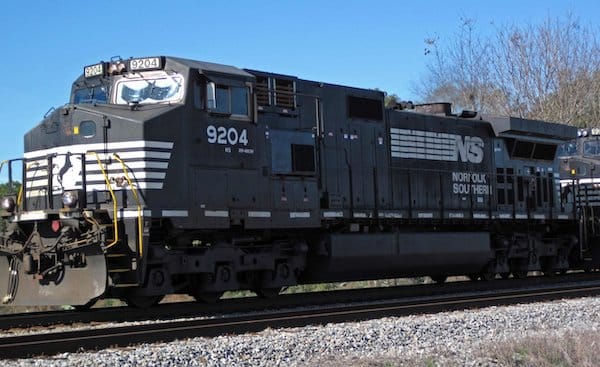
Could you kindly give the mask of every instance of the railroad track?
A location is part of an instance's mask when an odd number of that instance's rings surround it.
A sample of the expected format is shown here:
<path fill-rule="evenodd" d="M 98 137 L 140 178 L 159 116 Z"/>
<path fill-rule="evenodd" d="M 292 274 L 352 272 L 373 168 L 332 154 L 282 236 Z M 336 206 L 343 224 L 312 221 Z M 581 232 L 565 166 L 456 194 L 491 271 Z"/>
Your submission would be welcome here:
<path fill-rule="evenodd" d="M 162 304 L 149 309 L 136 309 L 125 307 L 96 308 L 86 311 L 55 311 L 0 315 L 0 331 L 17 328 L 27 328 L 85 323 L 140 321 L 152 319 L 168 320 L 177 318 L 207 316 L 226 313 L 259 311 L 267 309 L 280 309 L 298 307 L 308 305 L 324 305 L 404 298 L 414 298 L 432 296 L 442 296 L 450 294 L 466 294 L 470 292 L 479 292 L 516 289 L 532 287 L 538 288 L 600 280 L 600 273 L 575 273 L 560 278 L 532 277 L 522 279 L 496 280 L 492 282 L 454 282 L 442 284 L 408 285 L 393 287 L 358 289 L 281 295 L 274 299 L 268 300 L 252 297 L 222 300 L 215 304 L 206 304 L 191 302 L 172 304 Z"/>
<path fill-rule="evenodd" d="M 265 311 L 259 314 L 187 320 L 162 320 L 155 323 L 139 325 L 130 325 L 96 329 L 74 329 L 65 331 L 4 337 L 0 338 L 0 358 L 10 358 L 29 357 L 42 354 L 48 355 L 62 352 L 100 349 L 112 346 L 126 346 L 134 344 L 155 342 L 196 337 L 209 337 L 226 334 L 236 334 L 259 331 L 269 328 L 299 327 L 314 324 L 354 321 L 411 314 L 440 312 L 440 311 L 540 301 L 596 295 L 600 294 L 600 275 L 577 275 L 578 281 L 559 279 L 552 284 L 552 278 L 542 278 L 525 282 L 530 284 L 523 286 L 523 282 L 518 282 L 521 289 L 509 288 L 501 289 L 495 284 L 494 290 L 490 290 L 491 283 L 487 283 L 487 290 L 471 290 L 460 293 L 419 296 L 402 299 L 384 299 L 372 300 L 351 304 L 329 304 L 308 310 L 283 310 Z M 451 287 L 437 286 L 439 288 L 471 288 L 465 285 L 458 284 Z M 304 304 L 310 304 L 303 295 Z M 382 290 L 370 290 L 374 293 Z"/>

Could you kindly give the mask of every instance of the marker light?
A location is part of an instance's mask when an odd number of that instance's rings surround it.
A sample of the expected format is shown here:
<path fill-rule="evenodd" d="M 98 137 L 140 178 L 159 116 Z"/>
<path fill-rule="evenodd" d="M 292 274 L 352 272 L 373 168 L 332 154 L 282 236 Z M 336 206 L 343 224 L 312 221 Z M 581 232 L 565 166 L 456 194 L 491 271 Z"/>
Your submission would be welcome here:
<path fill-rule="evenodd" d="M 51 229 L 56 233 L 60 230 L 61 226 L 61 222 L 58 220 L 53 220 L 51 224 Z"/>
<path fill-rule="evenodd" d="M 65 191 L 62 196 L 62 201 L 65 207 L 72 208 L 73 208 L 77 205 L 78 199 L 76 193 L 75 193 L 71 191 Z"/>
<path fill-rule="evenodd" d="M 1 199 L 0 205 L 1 207 L 8 212 L 12 212 L 14 211 L 16 206 L 15 201 L 13 197 L 5 197 Z"/>

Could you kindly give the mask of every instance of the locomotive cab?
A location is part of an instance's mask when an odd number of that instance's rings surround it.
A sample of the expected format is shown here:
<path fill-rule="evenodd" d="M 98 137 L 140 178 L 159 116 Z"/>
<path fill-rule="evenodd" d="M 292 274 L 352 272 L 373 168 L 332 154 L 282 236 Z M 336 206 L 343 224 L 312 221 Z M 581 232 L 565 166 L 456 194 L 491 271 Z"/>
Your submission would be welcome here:
<path fill-rule="evenodd" d="M 69 103 L 46 114 L 41 123 L 26 134 L 24 158 L 7 162 L 11 182 L 16 170 L 24 173 L 20 191 L 4 200 L 4 218 L 9 222 L 0 249 L 2 268 L 10 269 L 0 276 L 0 290 L 3 303 L 13 305 L 84 305 L 101 296 L 117 282 L 135 284 L 141 283 L 138 267 L 144 255 L 144 245 L 148 238 L 144 233 L 144 219 L 153 190 L 163 187 L 173 145 L 172 141 L 153 139 L 147 125 L 162 124 L 176 114 L 185 104 L 188 69 L 162 56 L 105 62 L 85 67 L 82 75 L 74 82 Z"/>
<path fill-rule="evenodd" d="M 284 205 L 286 212 L 272 215 L 274 220 L 289 213 L 288 204 L 296 208 L 317 206 L 316 179 L 308 175 L 272 178 L 260 162 L 267 157 L 260 143 L 269 137 L 269 126 L 256 124 L 255 76 L 247 71 L 228 66 L 169 57 L 148 57 L 97 63 L 85 67 L 82 75 L 73 83 L 70 103 L 48 113 L 40 123 L 25 135 L 25 158 L 9 162 L 8 171 L 23 171 L 23 185 L 21 190 L 3 201 L 9 226 L 0 245 L 0 267 L 9 271 L 0 274 L 0 292 L 6 305 L 84 305 L 102 296 L 121 298 L 133 305 L 144 306 L 158 302 L 164 294 L 182 292 L 205 298 L 228 289 L 248 288 L 269 289 L 294 284 L 306 251 L 302 241 L 285 241 L 265 251 L 265 239 L 251 234 L 238 234 L 231 240 L 224 230 L 232 228 L 270 228 L 273 224 L 269 209 L 271 184 L 286 182 L 289 189 L 304 188 L 304 199 L 298 207 L 295 199 Z M 288 84 L 273 80 L 272 106 L 283 113 L 296 108 L 289 105 L 293 90 L 286 90 Z M 259 240 L 250 250 L 238 248 L 223 259 L 223 251 L 230 251 L 231 243 L 246 243 L 253 235 Z M 288 134 L 286 143 L 311 140 L 309 132 L 299 138 Z M 284 157 L 290 158 L 289 145 L 281 148 Z M 302 211 L 295 221 L 309 222 Z M 228 263 L 232 257 L 241 259 L 237 266 Z M 279 165 L 283 171 L 288 170 L 287 161 Z M 318 216 L 314 215 L 310 223 L 318 225 Z M 270 277 L 273 271 L 286 275 Z M 249 188 L 263 188 L 254 193 Z"/>

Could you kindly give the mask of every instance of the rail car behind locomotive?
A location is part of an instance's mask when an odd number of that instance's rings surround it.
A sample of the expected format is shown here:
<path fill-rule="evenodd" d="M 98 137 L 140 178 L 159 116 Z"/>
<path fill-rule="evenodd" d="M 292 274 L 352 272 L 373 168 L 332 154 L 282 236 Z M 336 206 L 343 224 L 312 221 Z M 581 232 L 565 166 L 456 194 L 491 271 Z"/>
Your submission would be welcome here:
<path fill-rule="evenodd" d="M 276 295 L 282 287 L 307 282 L 430 275 L 439 282 L 449 275 L 465 274 L 489 280 L 494 274 L 522 276 L 533 270 L 557 272 L 581 266 L 588 255 L 578 241 L 573 196 L 563 194 L 554 161 L 557 146 L 575 137 L 576 129 L 563 125 L 513 118 L 492 118 L 473 113 L 451 114 L 449 104 L 421 105 L 414 109 L 384 108 L 383 92 L 304 80 L 294 77 L 172 57 L 144 57 L 88 65 L 73 85 L 69 103 L 51 112 L 25 136 L 25 157 L 8 162 L 11 178 L 16 169 L 22 170 L 22 192 L 2 200 L 8 225 L 0 245 L 0 292 L 4 305 L 84 305 L 102 297 L 118 297 L 137 307 L 151 305 L 169 293 L 186 293 L 203 300 L 216 299 L 226 290 L 251 289 L 264 296 Z"/>
<path fill-rule="evenodd" d="M 560 146 L 558 152 L 558 158 L 561 178 L 562 194 L 573 196 L 579 222 L 579 235 L 585 257 L 586 270 L 598 268 L 600 260 L 600 246 L 596 245 L 600 242 L 600 128 L 586 128 L 578 130 L 577 138 Z"/>

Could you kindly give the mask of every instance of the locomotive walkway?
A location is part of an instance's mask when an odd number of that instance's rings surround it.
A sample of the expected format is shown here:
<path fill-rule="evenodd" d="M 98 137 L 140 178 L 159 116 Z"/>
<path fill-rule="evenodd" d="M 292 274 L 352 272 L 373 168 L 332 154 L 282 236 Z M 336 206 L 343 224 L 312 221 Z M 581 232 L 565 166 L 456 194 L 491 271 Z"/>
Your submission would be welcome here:
<path fill-rule="evenodd" d="M 540 301 L 600 294 L 600 273 L 590 274 L 575 274 L 562 278 L 531 278 L 520 280 L 454 283 L 449 284 L 346 291 L 284 296 L 270 302 L 271 309 L 280 307 L 279 311 L 264 311 L 257 315 L 225 316 L 216 318 L 172 320 L 177 317 L 191 316 L 190 311 L 195 308 L 197 316 L 211 308 L 224 312 L 249 303 L 255 310 L 266 307 L 266 302 L 255 299 L 239 299 L 200 309 L 198 304 L 166 305 L 148 310 L 126 312 L 122 309 L 102 309 L 84 313 L 72 312 L 15 316 L 10 322 L 8 317 L 2 317 L 0 325 L 3 330 L 18 325 L 38 326 L 67 322 L 92 321 L 149 320 L 156 319 L 158 315 L 169 315 L 169 320 L 163 318 L 156 322 L 96 329 L 74 329 L 66 331 L 38 333 L 0 338 L 0 358 L 15 358 L 87 349 L 100 349 L 111 346 L 122 346 L 203 336 L 208 337 L 226 334 L 236 334 L 259 331 L 268 328 L 284 328 L 336 322 L 354 321 L 409 314 L 428 313 L 450 310 Z M 312 305 L 311 309 L 293 310 L 289 308 L 301 305 Z M 320 307 L 312 301 L 320 300 Z"/>

